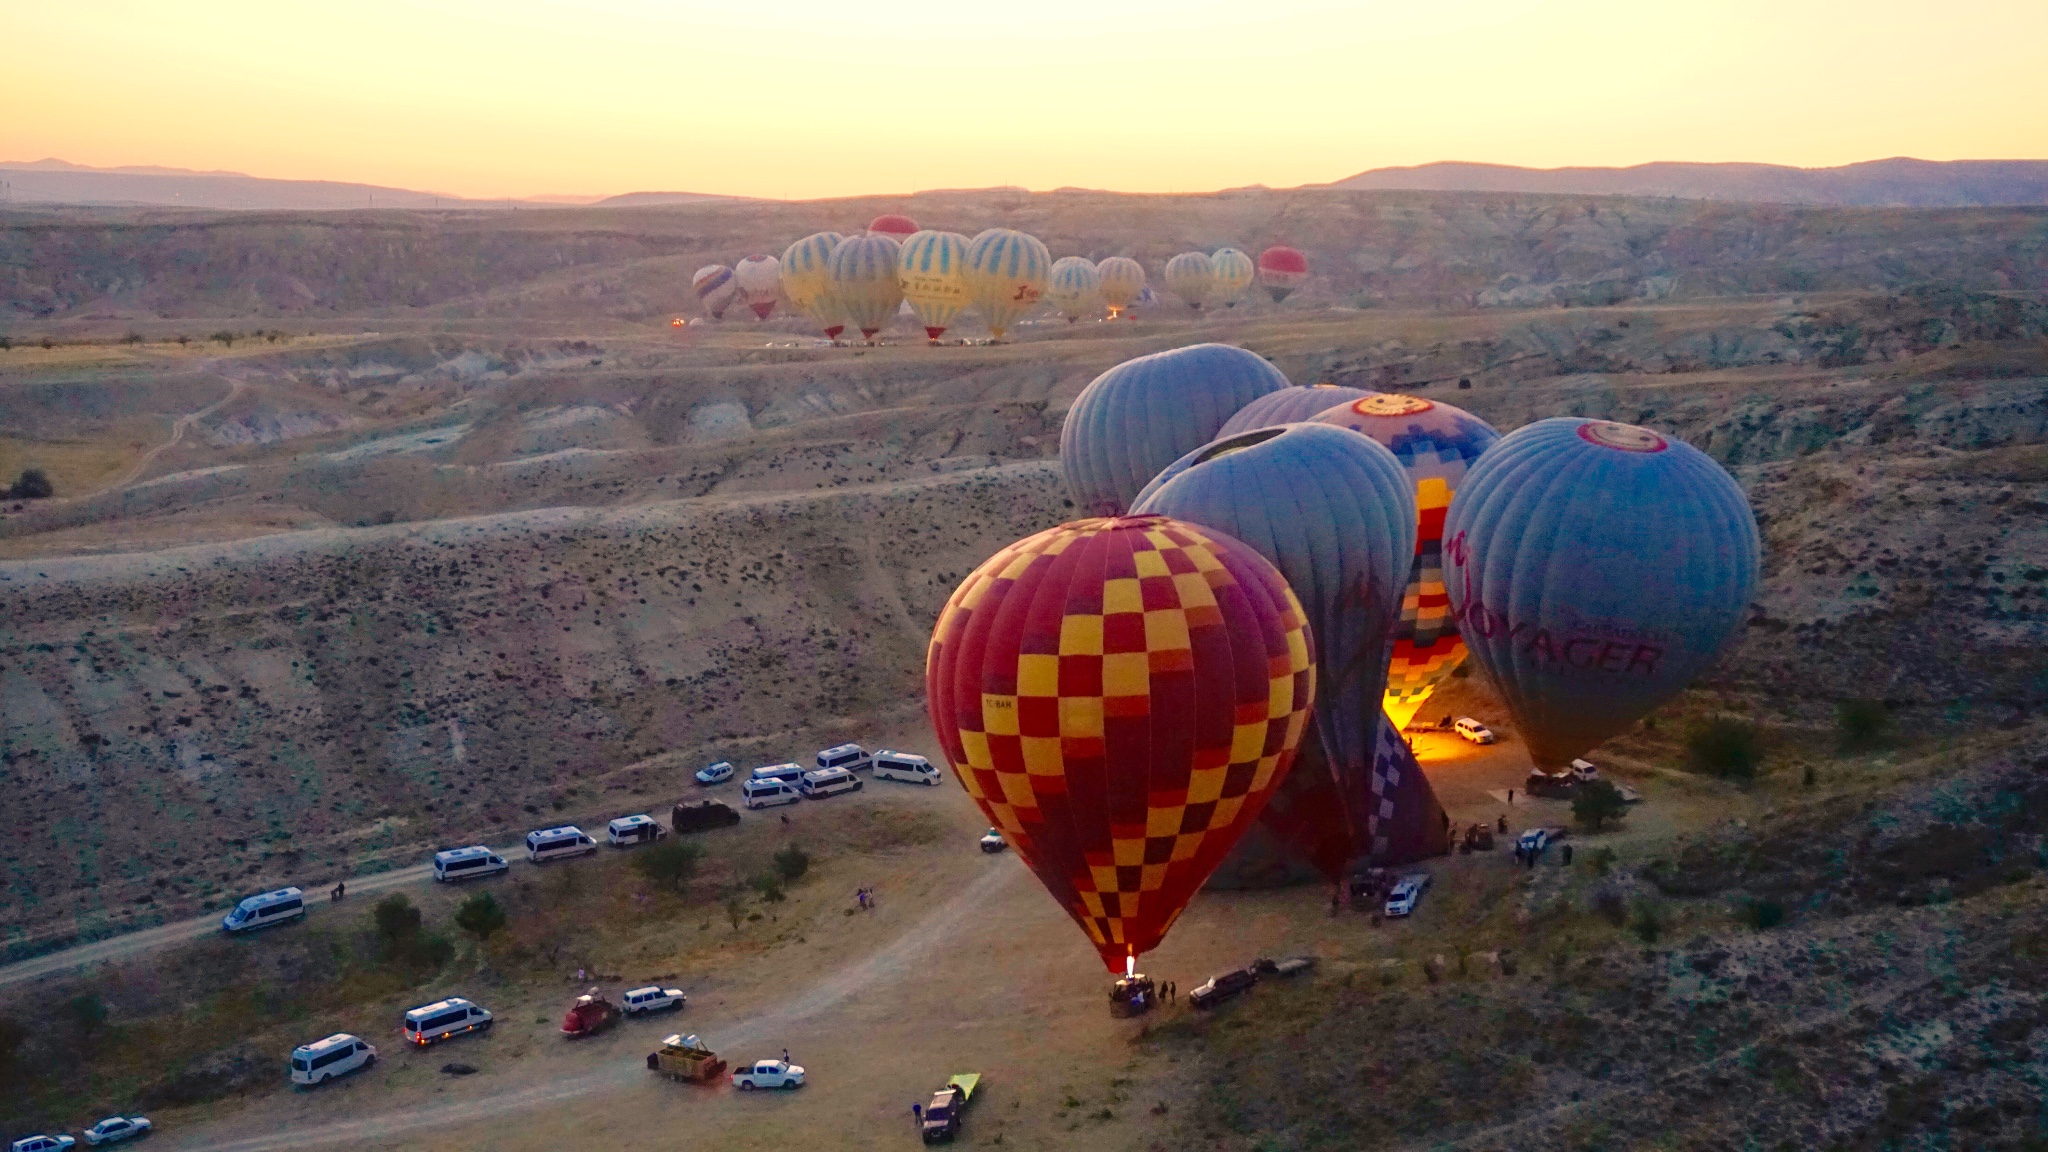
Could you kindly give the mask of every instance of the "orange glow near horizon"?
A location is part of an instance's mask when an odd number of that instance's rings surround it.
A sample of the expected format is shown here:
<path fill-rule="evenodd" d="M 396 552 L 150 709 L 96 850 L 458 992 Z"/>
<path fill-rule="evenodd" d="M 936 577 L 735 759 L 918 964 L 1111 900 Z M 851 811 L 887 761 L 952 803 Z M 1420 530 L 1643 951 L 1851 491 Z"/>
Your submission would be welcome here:
<path fill-rule="evenodd" d="M 1366 168 L 1458 159 L 1543 167 L 1725 159 L 1819 167 L 1904 154 L 1936 159 L 2048 157 L 2048 5 L 2036 0 L 1958 0 L 1937 10 L 1896 0 L 1647 4 L 1617 0 L 1445 0 L 1441 3 L 1172 0 L 1045 0 L 1004 6 L 893 0 L 859 8 L 808 0 L 757 5 L 611 0 L 367 0 L 349 5 L 92 0 L 11 8 L 9 62 L 0 72 L 0 160 L 227 169 L 266 177 L 355 181 L 478 197 L 682 190 L 793 199 L 1005 184 L 1160 192 L 1333 181 Z"/>

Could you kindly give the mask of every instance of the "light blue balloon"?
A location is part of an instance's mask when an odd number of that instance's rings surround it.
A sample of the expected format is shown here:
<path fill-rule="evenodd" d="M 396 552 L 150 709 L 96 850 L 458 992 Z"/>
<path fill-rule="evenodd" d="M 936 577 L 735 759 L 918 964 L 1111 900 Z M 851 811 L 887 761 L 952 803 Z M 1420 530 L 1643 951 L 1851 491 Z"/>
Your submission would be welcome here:
<path fill-rule="evenodd" d="M 1550 418 L 1524 426 L 1475 460 L 1450 504 L 1444 536 L 1445 577 L 1458 626 L 1474 658 L 1503 694 L 1537 765 L 1557 768 L 1621 732 L 1680 690 L 1708 666 L 1742 623 L 1756 591 L 1760 562 L 1759 533 L 1747 498 L 1733 477 L 1702 452 L 1646 428 L 1578 418 Z"/>
<path fill-rule="evenodd" d="M 1169 350 L 1127 361 L 1101 374 L 1084 389 L 1067 413 L 1061 436 L 1061 463 L 1071 496 L 1084 515 L 1122 514 L 1156 473 L 1182 455 L 1210 442 L 1228 419 L 1251 400 L 1289 386 L 1286 376 L 1264 358 L 1239 347 L 1210 343 Z"/>
<path fill-rule="evenodd" d="M 1257 429 L 1311 420 L 1331 408 L 1377 394 L 1372 391 L 1330 384 L 1318 384 L 1310 387 L 1289 387 L 1270 393 L 1248 403 L 1230 418 L 1216 434 L 1218 439 Z"/>

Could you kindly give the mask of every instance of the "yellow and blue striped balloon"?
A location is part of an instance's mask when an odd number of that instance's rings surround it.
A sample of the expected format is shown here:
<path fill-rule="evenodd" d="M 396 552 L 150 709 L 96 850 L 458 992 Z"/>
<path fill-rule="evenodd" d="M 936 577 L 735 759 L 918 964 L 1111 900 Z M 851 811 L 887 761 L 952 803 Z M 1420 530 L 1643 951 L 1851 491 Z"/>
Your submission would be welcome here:
<path fill-rule="evenodd" d="M 1200 309 L 1214 291 L 1216 282 L 1213 263 L 1209 256 L 1199 251 L 1178 254 L 1168 262 L 1163 273 L 1167 288 L 1180 298 L 1192 309 Z"/>
<path fill-rule="evenodd" d="M 924 229 L 914 234 L 902 244 L 898 264 L 898 278 L 903 298 L 908 302 L 931 342 L 935 344 L 959 312 L 969 301 L 966 264 L 969 239 L 956 233 Z"/>
<path fill-rule="evenodd" d="M 1100 290 L 1109 310 L 1111 319 L 1119 317 L 1137 300 L 1145 289 L 1147 276 L 1143 266 L 1135 260 L 1127 257 L 1117 256 L 1104 259 L 1097 266 Z"/>
<path fill-rule="evenodd" d="M 971 299 L 986 321 L 995 340 L 1001 340 L 1010 324 L 1036 307 L 1047 288 L 1052 261 L 1046 246 L 1034 236 L 1010 229 L 987 229 L 970 242 L 967 254 L 967 278 Z"/>
<path fill-rule="evenodd" d="M 882 232 L 844 238 L 833 252 L 828 267 L 829 289 L 843 317 L 857 327 L 868 341 L 893 318 L 903 298 L 897 275 L 899 246 L 893 238 Z"/>
<path fill-rule="evenodd" d="M 1060 259 L 1052 265 L 1046 300 L 1071 323 L 1085 316 L 1093 316 L 1101 302 L 1101 283 L 1099 273 L 1093 263 L 1081 257 L 1070 256 Z"/>
<path fill-rule="evenodd" d="M 1251 258 L 1243 252 L 1234 248 L 1226 247 L 1217 251 L 1210 257 L 1215 280 L 1217 297 L 1228 307 L 1233 307 L 1255 278 L 1256 268 Z"/>
<path fill-rule="evenodd" d="M 836 341 L 845 324 L 830 290 L 830 256 L 845 237 L 835 232 L 820 232 L 801 239 L 789 246 L 780 260 L 780 274 L 784 292 L 794 307 L 814 319 L 828 338 Z"/>

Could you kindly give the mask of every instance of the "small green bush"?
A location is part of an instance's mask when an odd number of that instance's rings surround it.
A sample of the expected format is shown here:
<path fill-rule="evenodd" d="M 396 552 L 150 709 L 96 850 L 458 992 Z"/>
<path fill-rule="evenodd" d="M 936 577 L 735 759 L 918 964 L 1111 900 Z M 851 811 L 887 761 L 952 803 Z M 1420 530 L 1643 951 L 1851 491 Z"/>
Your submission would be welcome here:
<path fill-rule="evenodd" d="M 28 468 L 21 473 L 17 481 L 5 494 L 8 498 L 19 499 L 45 499 L 54 496 L 54 485 L 43 470 L 38 468 Z"/>
<path fill-rule="evenodd" d="M 1746 782 L 1754 778 L 1763 758 L 1761 739 L 1754 725 L 1735 717 L 1721 716 L 1697 722 L 1689 727 L 1685 740 L 1688 767 L 1693 770 Z"/>
<path fill-rule="evenodd" d="M 489 892 L 480 892 L 471 896 L 458 907 L 453 920 L 457 926 L 481 942 L 505 927 L 508 918 L 505 910 Z"/>
<path fill-rule="evenodd" d="M 391 894 L 378 903 L 373 910 L 373 917 L 378 938 L 388 951 L 419 933 L 422 923 L 422 912 L 403 894 Z"/>
<path fill-rule="evenodd" d="M 775 875 L 762 875 L 754 878 L 753 885 L 763 902 L 781 902 L 787 899 L 781 878 Z"/>
<path fill-rule="evenodd" d="M 677 890 L 682 888 L 695 876 L 704 855 L 703 849 L 695 844 L 672 839 L 641 850 L 633 859 L 633 867 L 650 881 L 663 888 Z"/>
<path fill-rule="evenodd" d="M 1737 918 L 1748 927 L 1758 930 L 1766 930 L 1781 924 L 1785 916 L 1785 907 L 1777 901 L 1765 898 L 1753 898 L 1744 901 L 1738 908 Z"/>
<path fill-rule="evenodd" d="M 97 992 L 86 992 L 73 997 L 65 1003 L 66 1011 L 82 1036 L 91 1037 L 105 1026 L 109 1013 L 103 998 Z"/>
<path fill-rule="evenodd" d="M 1653 945 L 1660 939 L 1664 926 L 1662 912 L 1655 904 L 1646 901 L 1637 903 L 1634 921 L 1630 926 L 1634 934 L 1646 945 Z"/>
<path fill-rule="evenodd" d="M 1890 714 L 1883 701 L 1871 699 L 1852 699 L 1839 702 L 1836 708 L 1836 723 L 1840 746 L 1845 751 L 1858 751 L 1877 747 L 1882 743 L 1890 722 Z"/>
<path fill-rule="evenodd" d="M 807 873 L 811 863 L 810 856 L 792 843 L 778 851 L 773 859 L 777 874 L 786 882 L 792 883 Z"/>
<path fill-rule="evenodd" d="M 1596 779 L 1581 784 L 1573 791 L 1572 810 L 1578 824 L 1589 832 L 1598 833 L 1608 821 L 1618 821 L 1627 814 L 1627 804 L 1618 788 L 1606 780 Z"/>

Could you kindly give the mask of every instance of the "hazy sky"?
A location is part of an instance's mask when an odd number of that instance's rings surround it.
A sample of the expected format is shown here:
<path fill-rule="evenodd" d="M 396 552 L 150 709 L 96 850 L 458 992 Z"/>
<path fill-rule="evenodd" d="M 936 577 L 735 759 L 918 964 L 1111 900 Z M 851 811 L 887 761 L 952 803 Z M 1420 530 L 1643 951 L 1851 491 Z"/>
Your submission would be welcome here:
<path fill-rule="evenodd" d="M 2048 157 L 2048 0 L 1545 0 L 1196 0 L 1061 0 L 721 1 L 357 0 L 4 0 L 9 53 L 0 71 L 0 159 L 235 169 L 263 176 L 354 180 L 482 196 L 662 189 L 798 197 L 1005 184 L 1172 191 L 1329 181 L 1368 168 L 1456 158 L 1538 166 L 1742 159 L 1815 166 L 1904 154 L 1933 159 Z"/>

